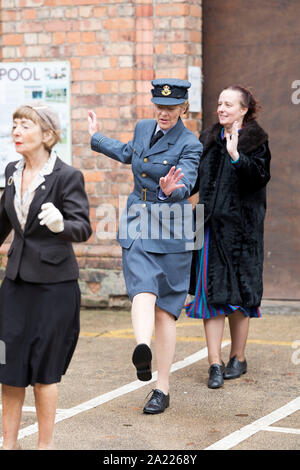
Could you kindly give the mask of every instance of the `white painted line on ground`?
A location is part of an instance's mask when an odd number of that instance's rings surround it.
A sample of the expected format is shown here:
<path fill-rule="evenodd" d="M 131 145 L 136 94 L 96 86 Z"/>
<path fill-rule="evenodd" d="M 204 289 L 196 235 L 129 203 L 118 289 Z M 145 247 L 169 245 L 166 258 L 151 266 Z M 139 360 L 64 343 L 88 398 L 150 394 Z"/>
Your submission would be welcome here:
<path fill-rule="evenodd" d="M 300 410 L 300 396 L 285 405 L 280 408 L 244 427 L 232 433 L 226 437 L 209 446 L 204 450 L 227 450 L 233 448 L 241 442 L 247 439 L 258 432 L 266 429 L 267 427 L 291 414 L 296 412 Z"/>
<path fill-rule="evenodd" d="M 36 412 L 36 408 L 33 406 L 23 406 L 22 408 L 22 412 L 31 412 L 35 413 Z M 56 413 L 61 413 L 66 411 L 66 409 L 58 409 L 57 408 Z M 2 410 L 2 406 L 0 403 L 0 410 Z"/>
<path fill-rule="evenodd" d="M 143 382 L 137 380 L 116 389 L 112 391 L 99 396 L 78 405 L 72 408 L 60 411 L 56 416 L 55 423 L 59 422 L 72 417 L 80 413 L 84 412 L 108 402 L 116 398 L 141 388 L 157 380 L 157 372 L 153 372 L 151 381 Z M 178 362 L 174 363 L 171 368 L 171 373 L 191 365 L 207 357 L 208 352 L 206 347 Z M 18 440 L 38 432 L 38 426 L 36 422 L 35 424 L 31 425 L 20 430 L 18 436 Z M 222 344 L 222 348 L 230 344 L 230 341 L 224 341 Z M 1 436 L 0 441 L 0 445 L 2 445 L 3 439 Z"/>
<path fill-rule="evenodd" d="M 153 372 L 151 381 L 143 382 L 137 380 L 119 388 L 105 394 L 101 395 L 67 410 L 63 415 L 63 413 L 57 418 L 56 422 L 74 416 L 79 413 L 86 411 L 103 404 L 116 398 L 141 388 L 157 380 L 157 372 Z M 171 366 L 171 373 L 193 364 L 198 361 L 207 357 L 208 352 L 206 347 L 199 351 L 189 356 L 183 360 L 175 363 Z M 231 343 L 228 341 L 222 343 L 222 347 L 226 346 Z"/>
<path fill-rule="evenodd" d="M 267 426 L 263 428 L 262 427 L 262 431 L 268 431 L 284 433 L 295 434 L 300 434 L 300 429 L 294 428 L 277 427 L 273 426 Z"/>

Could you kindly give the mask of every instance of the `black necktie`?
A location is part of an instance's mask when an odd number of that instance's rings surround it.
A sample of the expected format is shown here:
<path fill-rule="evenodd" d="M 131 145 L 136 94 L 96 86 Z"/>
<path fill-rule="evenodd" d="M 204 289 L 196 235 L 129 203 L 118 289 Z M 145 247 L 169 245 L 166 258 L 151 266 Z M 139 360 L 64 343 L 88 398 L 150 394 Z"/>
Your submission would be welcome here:
<path fill-rule="evenodd" d="M 150 149 L 164 134 L 162 130 L 159 130 L 156 134 L 155 133 L 151 139 L 150 146 Z"/>

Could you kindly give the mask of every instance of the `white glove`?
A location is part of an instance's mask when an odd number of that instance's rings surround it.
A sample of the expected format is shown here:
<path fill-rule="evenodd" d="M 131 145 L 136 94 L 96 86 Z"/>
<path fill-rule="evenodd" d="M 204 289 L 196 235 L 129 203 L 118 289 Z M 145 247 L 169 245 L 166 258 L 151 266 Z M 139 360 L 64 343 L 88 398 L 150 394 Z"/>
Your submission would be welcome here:
<path fill-rule="evenodd" d="M 41 218 L 40 225 L 46 225 L 52 232 L 57 233 L 61 232 L 64 230 L 64 226 L 63 217 L 61 213 L 53 204 L 54 203 L 48 202 L 50 203 L 46 203 L 41 206 L 41 211 L 38 215 L 39 220 Z"/>

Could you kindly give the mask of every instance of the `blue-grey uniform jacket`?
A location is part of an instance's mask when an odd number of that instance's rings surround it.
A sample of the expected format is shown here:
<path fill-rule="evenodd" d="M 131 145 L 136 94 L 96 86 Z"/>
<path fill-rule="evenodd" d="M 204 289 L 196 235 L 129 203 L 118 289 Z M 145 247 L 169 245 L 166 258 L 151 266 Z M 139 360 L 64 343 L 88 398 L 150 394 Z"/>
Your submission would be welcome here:
<path fill-rule="evenodd" d="M 198 169 L 202 149 L 202 145 L 193 133 L 187 129 L 179 118 L 178 123 L 150 148 L 150 141 L 157 124 L 155 120 L 142 120 L 138 122 L 135 128 L 133 140 L 126 144 L 115 139 L 109 138 L 97 132 L 92 136 L 91 143 L 92 149 L 122 163 L 131 164 L 134 177 L 134 188 L 128 197 L 127 206 L 121 217 L 118 236 L 118 241 L 123 248 L 129 248 L 136 237 L 141 237 L 144 250 L 156 253 L 171 253 L 191 251 L 191 245 L 193 225 L 192 207 L 188 199 L 197 179 Z M 160 178 L 168 173 L 172 166 L 181 169 L 184 175 L 181 181 L 185 186 L 177 189 L 166 199 L 161 200 L 159 182 Z"/>

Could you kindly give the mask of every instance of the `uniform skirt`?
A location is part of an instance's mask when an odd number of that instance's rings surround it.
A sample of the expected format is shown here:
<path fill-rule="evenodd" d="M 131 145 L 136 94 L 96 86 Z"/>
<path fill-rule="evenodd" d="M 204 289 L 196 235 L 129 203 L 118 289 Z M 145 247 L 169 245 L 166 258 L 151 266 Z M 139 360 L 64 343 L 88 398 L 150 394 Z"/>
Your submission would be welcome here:
<path fill-rule="evenodd" d="M 36 383 L 47 384 L 56 383 L 61 380 L 61 376 L 65 374 L 75 349 L 79 335 L 80 323 L 79 319 L 80 309 L 80 292 L 77 280 L 50 284 L 43 284 L 29 283 L 19 279 L 14 281 L 4 278 L 0 290 L 0 338 L 2 346 L 2 359 L 0 363 L 0 383 L 18 387 L 25 387 Z"/>
<path fill-rule="evenodd" d="M 131 301 L 134 296 L 140 293 L 147 292 L 153 293 L 157 298 L 156 305 L 174 316 L 176 320 L 178 319 L 187 297 L 190 279 L 190 272 L 192 257 L 192 252 L 172 253 L 154 253 L 144 251 L 141 239 L 139 238 L 134 241 L 129 249 L 122 248 L 122 254 L 123 270 L 127 291 Z"/>
<path fill-rule="evenodd" d="M 207 319 L 223 315 L 227 316 L 238 310 L 242 311 L 245 316 L 258 318 L 262 316 L 258 307 L 244 308 L 242 306 L 224 305 L 213 305 L 208 303 L 207 298 L 207 271 L 208 259 L 209 237 L 209 227 L 207 226 L 204 233 L 204 241 L 202 249 L 199 250 L 196 265 L 196 287 L 194 300 L 186 305 L 185 308 L 187 316 L 193 318 Z"/>

